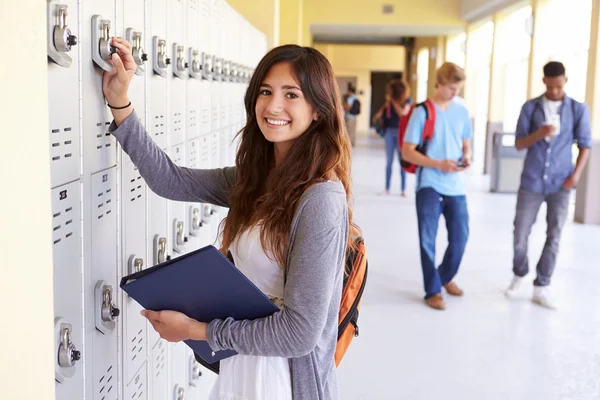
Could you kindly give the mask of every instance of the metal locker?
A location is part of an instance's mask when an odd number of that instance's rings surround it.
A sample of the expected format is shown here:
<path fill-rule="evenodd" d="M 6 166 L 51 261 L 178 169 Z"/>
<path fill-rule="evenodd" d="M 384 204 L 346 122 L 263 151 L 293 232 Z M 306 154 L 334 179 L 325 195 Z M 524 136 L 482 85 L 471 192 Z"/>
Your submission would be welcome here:
<path fill-rule="evenodd" d="M 86 387 L 93 392 L 86 397 L 96 400 L 115 400 L 119 397 L 118 380 L 118 331 L 117 320 L 120 315 L 120 309 L 117 303 L 118 298 L 117 265 L 117 221 L 116 166 L 107 170 L 91 175 L 89 198 L 83 205 L 89 209 L 84 215 L 89 219 L 86 225 L 89 233 L 88 239 L 85 243 L 88 255 L 86 256 L 87 266 L 84 270 L 88 277 L 85 290 L 88 318 L 86 322 L 86 340 L 92 348 L 90 365 L 91 373 Z"/>
<path fill-rule="evenodd" d="M 103 71 L 112 71 L 112 65 L 107 61 L 116 50 L 111 44 L 111 38 L 114 34 L 115 10 L 115 3 L 98 0 L 90 0 L 82 3 L 81 8 L 83 35 L 81 54 L 83 106 L 82 114 L 83 130 L 84 174 L 94 173 L 115 166 L 117 152 L 116 141 L 108 131 L 112 118 L 102 92 Z"/>
<path fill-rule="evenodd" d="M 186 202 L 170 201 L 169 204 L 171 224 L 170 227 L 170 242 L 172 245 L 172 256 L 177 257 L 186 253 L 186 245 L 188 241 L 187 221 L 188 219 L 186 215 Z M 185 166 L 185 146 L 184 144 L 172 147 L 171 158 L 174 163 L 179 166 Z"/>
<path fill-rule="evenodd" d="M 186 347 L 187 367 L 186 371 L 187 375 L 187 398 L 198 400 L 206 400 L 209 398 L 209 394 L 213 387 L 217 379 L 217 375 L 203 367 L 196 361 L 193 351 L 188 347 Z"/>
<path fill-rule="evenodd" d="M 48 48 L 48 82 L 49 104 L 49 139 L 51 158 L 51 187 L 56 187 L 80 178 L 79 101 L 79 44 L 81 37 L 78 31 L 78 9 L 76 0 L 49 0 L 47 4 Z"/>
<path fill-rule="evenodd" d="M 147 363 L 144 363 L 140 369 L 130 383 L 125 387 L 124 396 L 124 400 L 148 400 L 149 393 L 148 392 L 149 387 L 148 384 L 148 378 Z"/>
<path fill-rule="evenodd" d="M 187 392 L 187 373 L 188 361 L 186 357 L 186 346 L 182 341 L 177 343 L 170 343 L 171 351 L 171 364 L 170 369 L 171 375 L 170 384 L 172 392 L 172 397 L 167 397 L 167 399 L 182 400 L 190 399 Z"/>
<path fill-rule="evenodd" d="M 205 222 L 203 217 L 204 205 L 200 203 L 186 203 L 188 218 L 186 222 L 188 229 L 189 236 L 188 247 L 188 252 L 204 246 L 210 244 L 210 228 L 209 224 Z M 187 147 L 188 154 L 186 164 L 188 168 L 201 168 L 201 161 L 200 157 L 202 156 L 201 147 L 202 140 L 207 138 L 202 136 L 202 138 L 189 141 Z M 204 157 L 206 157 L 206 152 L 204 152 Z"/>
<path fill-rule="evenodd" d="M 185 16 L 186 27 L 184 40 L 187 45 L 188 69 L 189 78 L 187 81 L 185 89 L 185 114 L 186 118 L 185 131 L 187 141 L 198 137 L 200 133 L 201 117 L 201 102 L 200 102 L 202 82 L 202 56 L 199 44 L 199 35 L 200 0 L 187 0 Z"/>
<path fill-rule="evenodd" d="M 169 110 L 170 122 L 169 135 L 170 133 L 169 146 L 178 145 L 185 141 L 185 125 L 186 121 L 184 113 L 185 109 L 184 107 L 185 89 L 188 77 L 189 60 L 187 59 L 189 51 L 184 42 L 184 32 L 183 28 L 184 16 L 184 0 L 175 0 L 168 3 L 167 14 L 168 41 L 173 60 L 170 66 L 170 106 Z"/>
<path fill-rule="evenodd" d="M 84 369 L 82 357 L 86 354 L 83 351 L 84 338 L 83 333 L 82 270 L 80 194 L 80 182 L 76 181 L 66 185 L 58 187 L 51 191 L 52 211 L 53 217 L 52 222 L 53 258 L 54 272 L 53 276 L 55 329 L 54 343 L 55 349 L 55 394 L 57 400 L 65 400 L 77 398 L 83 398 L 84 389 L 83 385 Z"/>
<path fill-rule="evenodd" d="M 169 345 L 166 341 L 161 339 L 156 344 L 152 351 L 151 360 L 151 368 L 150 373 L 151 381 L 149 386 L 151 389 L 151 400 L 159 400 L 170 399 L 169 392 L 169 365 L 168 367 L 169 360 L 168 349 Z"/>
<path fill-rule="evenodd" d="M 130 84 L 128 95 L 138 117 L 141 121 L 143 125 L 146 125 L 146 74 L 151 72 L 152 68 L 150 60 L 151 56 L 148 51 L 151 41 L 145 30 L 145 0 L 123 0 L 122 5 L 123 17 L 119 19 L 119 27 L 121 34 L 132 44 L 132 55 L 137 65 L 136 74 Z M 129 162 L 129 156 L 123 152 L 123 163 Z"/>
<path fill-rule="evenodd" d="M 149 265 L 146 255 L 147 250 L 146 245 L 147 234 L 146 229 L 146 185 L 137 168 L 129 161 L 123 165 L 121 171 L 122 175 L 121 184 L 121 236 L 122 244 L 121 267 L 121 277 L 140 271 Z M 139 314 L 143 307 L 123 293 L 123 358 L 124 384 L 128 385 L 141 367 L 147 360 L 147 320 Z"/>
<path fill-rule="evenodd" d="M 209 67 L 207 61 L 211 59 L 210 54 L 211 49 L 210 46 L 210 0 L 200 0 L 199 9 L 199 24 L 198 28 L 199 36 L 199 45 L 202 61 L 202 80 L 200 84 L 200 127 L 199 134 L 204 135 L 210 133 L 211 129 L 211 83 L 207 80 L 210 76 L 205 69 Z"/>
<path fill-rule="evenodd" d="M 171 63 L 171 49 L 168 48 L 166 37 L 167 33 L 167 0 L 150 0 L 149 5 L 151 11 L 149 21 L 149 29 L 147 29 L 147 35 L 151 42 L 151 50 L 148 55 L 151 59 L 151 69 L 148 88 L 150 109 L 148 125 L 148 131 L 156 144 L 162 149 L 166 149 L 168 144 L 167 138 L 168 130 L 168 115 L 167 110 L 168 96 L 167 98 L 169 80 L 168 67 Z"/>

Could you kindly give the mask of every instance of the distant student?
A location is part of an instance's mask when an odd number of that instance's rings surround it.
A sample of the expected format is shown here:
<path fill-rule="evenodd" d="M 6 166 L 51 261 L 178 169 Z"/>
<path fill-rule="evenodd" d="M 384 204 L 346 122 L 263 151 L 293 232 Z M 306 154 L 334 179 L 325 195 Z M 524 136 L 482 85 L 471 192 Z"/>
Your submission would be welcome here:
<path fill-rule="evenodd" d="M 389 195 L 391 180 L 393 162 L 395 152 L 398 156 L 398 164 L 401 160 L 401 149 L 398 148 L 398 131 L 401 118 L 407 114 L 410 108 L 407 93 L 407 87 L 400 79 L 389 81 L 386 87 L 386 101 L 374 116 L 372 121 L 381 120 L 384 131 L 386 158 L 385 189 L 382 194 Z M 401 181 L 401 196 L 406 197 L 406 172 L 400 167 Z"/>
<path fill-rule="evenodd" d="M 466 77 L 464 71 L 454 63 L 444 63 L 437 72 L 435 92 L 431 100 L 435 108 L 436 117 L 433 138 L 428 147 L 427 154 L 421 154 L 416 147 L 421 144 L 426 115 L 424 107 L 418 107 L 414 110 L 408 123 L 402 150 L 403 157 L 409 162 L 420 166 L 417 172 L 417 189 L 416 204 L 418 220 L 421 258 L 424 282 L 426 304 L 435 309 L 442 310 L 447 307 L 441 292 L 443 286 L 449 295 L 462 296 L 463 292 L 453 280 L 458 271 L 469 235 L 469 217 L 467 208 L 466 193 L 460 172 L 468 168 L 471 162 L 471 145 L 472 131 L 470 119 L 467 109 L 458 102 L 452 100 L 462 89 Z M 437 270 L 435 263 L 435 248 L 439 219 L 442 214 L 445 218 L 448 231 L 448 245 L 442 263 Z"/>
<path fill-rule="evenodd" d="M 354 146 L 356 142 L 356 118 L 360 111 L 360 102 L 356 95 L 356 89 L 349 83 L 347 91 L 345 98 L 344 111 L 345 109 L 344 120 L 350 141 L 352 146 Z"/>
<path fill-rule="evenodd" d="M 344 264 L 352 213 L 348 200 L 351 194 L 350 179 L 351 147 L 343 125 L 343 110 L 332 67 L 324 56 L 313 48 L 288 45 L 274 48 L 260 61 L 251 79 L 245 97 L 247 124 L 243 129 L 235 167 L 205 170 L 179 167 L 154 143 L 135 113 L 127 95 L 128 87 L 136 69 L 129 42 L 113 37 L 113 44 L 119 51 L 112 56 L 113 71 L 104 75 L 103 90 L 114 117 L 111 131 L 154 192 L 171 200 L 210 203 L 231 208 L 224 224 L 222 252 L 231 251 L 238 267 L 256 286 L 280 306 L 280 311 L 268 317 L 250 321 L 228 319 L 200 322 L 174 311 L 143 311 L 145 315 L 162 338 L 172 342 L 187 340 L 206 340 L 213 351 L 233 349 L 239 354 L 221 361 L 219 376 L 209 399 L 280 400 L 334 400 L 339 398 L 334 354 L 337 342 L 339 310 L 344 276 Z"/>
<path fill-rule="evenodd" d="M 567 217 L 571 191 L 577 184 L 588 160 L 591 143 L 591 127 L 588 107 L 567 96 L 564 91 L 564 86 L 567 82 L 565 67 L 560 62 L 550 62 L 544 66 L 544 82 L 547 91 L 541 96 L 527 102 L 523 105 L 516 129 L 516 148 L 520 150 L 528 149 L 521 178 L 521 184 L 518 194 L 514 227 L 514 251 L 513 268 L 514 276 L 505 294 L 510 298 L 516 294 L 524 276 L 529 272 L 528 254 L 528 238 L 542 203 L 547 202 L 547 236 L 543 251 L 536 268 L 537 276 L 534 281 L 533 302 L 548 308 L 557 307 L 548 290 L 556 263 L 562 229 Z M 572 148 L 574 143 L 578 144 L 579 154 L 575 168 L 572 163 Z"/>

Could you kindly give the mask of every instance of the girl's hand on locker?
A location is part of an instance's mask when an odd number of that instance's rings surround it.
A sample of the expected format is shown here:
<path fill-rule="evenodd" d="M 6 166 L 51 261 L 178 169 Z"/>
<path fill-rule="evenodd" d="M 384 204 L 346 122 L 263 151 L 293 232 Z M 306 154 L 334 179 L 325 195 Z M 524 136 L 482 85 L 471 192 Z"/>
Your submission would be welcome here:
<path fill-rule="evenodd" d="M 178 342 L 186 340 L 206 340 L 206 328 L 207 324 L 195 320 L 180 312 L 167 310 L 157 311 L 144 310 L 140 313 L 149 320 L 155 330 L 159 334 L 161 338 L 170 342 Z"/>
<path fill-rule="evenodd" d="M 113 106 L 118 107 L 124 106 L 129 102 L 127 94 L 130 82 L 135 74 L 138 66 L 132 56 L 132 48 L 130 43 L 125 39 L 118 37 L 112 37 L 112 45 L 117 49 L 117 53 L 114 53 L 109 61 L 114 66 L 111 72 L 104 72 L 103 79 L 103 92 L 107 102 Z"/>

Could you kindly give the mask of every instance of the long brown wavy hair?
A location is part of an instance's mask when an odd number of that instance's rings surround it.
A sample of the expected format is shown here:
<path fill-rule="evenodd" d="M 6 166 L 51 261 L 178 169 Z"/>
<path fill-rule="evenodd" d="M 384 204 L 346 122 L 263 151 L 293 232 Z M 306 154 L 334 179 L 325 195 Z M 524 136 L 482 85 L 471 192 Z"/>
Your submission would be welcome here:
<path fill-rule="evenodd" d="M 279 265 L 287 269 L 286 257 L 292 222 L 300 196 L 312 185 L 336 178 L 340 180 L 345 189 L 348 205 L 349 227 L 352 222 L 351 197 L 351 145 L 344 126 L 343 113 L 339 91 L 330 62 L 320 53 L 312 48 L 293 45 L 284 45 L 273 49 L 265 55 L 256 68 L 245 95 L 246 125 L 239 133 L 241 140 L 236 158 L 237 180 L 230 193 L 230 210 L 224 222 L 222 247 L 220 251 L 226 252 L 236 237 L 250 227 L 259 223 L 261 228 L 261 243 L 267 254 L 271 254 Z M 266 140 L 258 125 L 255 109 L 261 86 L 269 70 L 278 63 L 288 63 L 307 101 L 317 113 L 318 117 L 294 143 L 279 167 L 275 165 L 274 144 Z"/>

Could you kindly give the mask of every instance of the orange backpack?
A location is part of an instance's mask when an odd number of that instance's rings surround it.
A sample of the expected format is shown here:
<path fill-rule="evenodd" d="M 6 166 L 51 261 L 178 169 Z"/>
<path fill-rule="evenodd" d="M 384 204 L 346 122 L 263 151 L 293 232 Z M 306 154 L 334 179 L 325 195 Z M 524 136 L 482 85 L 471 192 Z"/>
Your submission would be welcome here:
<path fill-rule="evenodd" d="M 346 251 L 346 259 L 343 282 L 343 290 L 340 305 L 338 325 L 338 336 L 335 354 L 335 360 L 336 366 L 339 366 L 341 360 L 345 354 L 353 338 L 359 336 L 358 320 L 360 305 L 366 283 L 367 277 L 368 264 L 366 254 L 366 247 L 359 227 L 353 224 L 350 229 L 349 236 L 349 244 Z M 206 362 L 196 354 L 194 354 L 197 361 L 206 368 L 219 375 L 220 363 L 216 362 L 212 364 Z M 229 252 L 228 257 L 233 264 L 233 258 Z"/>
<path fill-rule="evenodd" d="M 338 327 L 338 337 L 335 354 L 335 359 L 336 365 L 338 367 L 353 338 L 359 336 L 358 320 L 361 301 L 367 279 L 368 263 L 366 253 L 366 247 L 360 230 L 357 225 L 352 225 L 349 232 L 350 242 L 346 252 L 346 259 L 342 298 L 341 297 Z"/>

